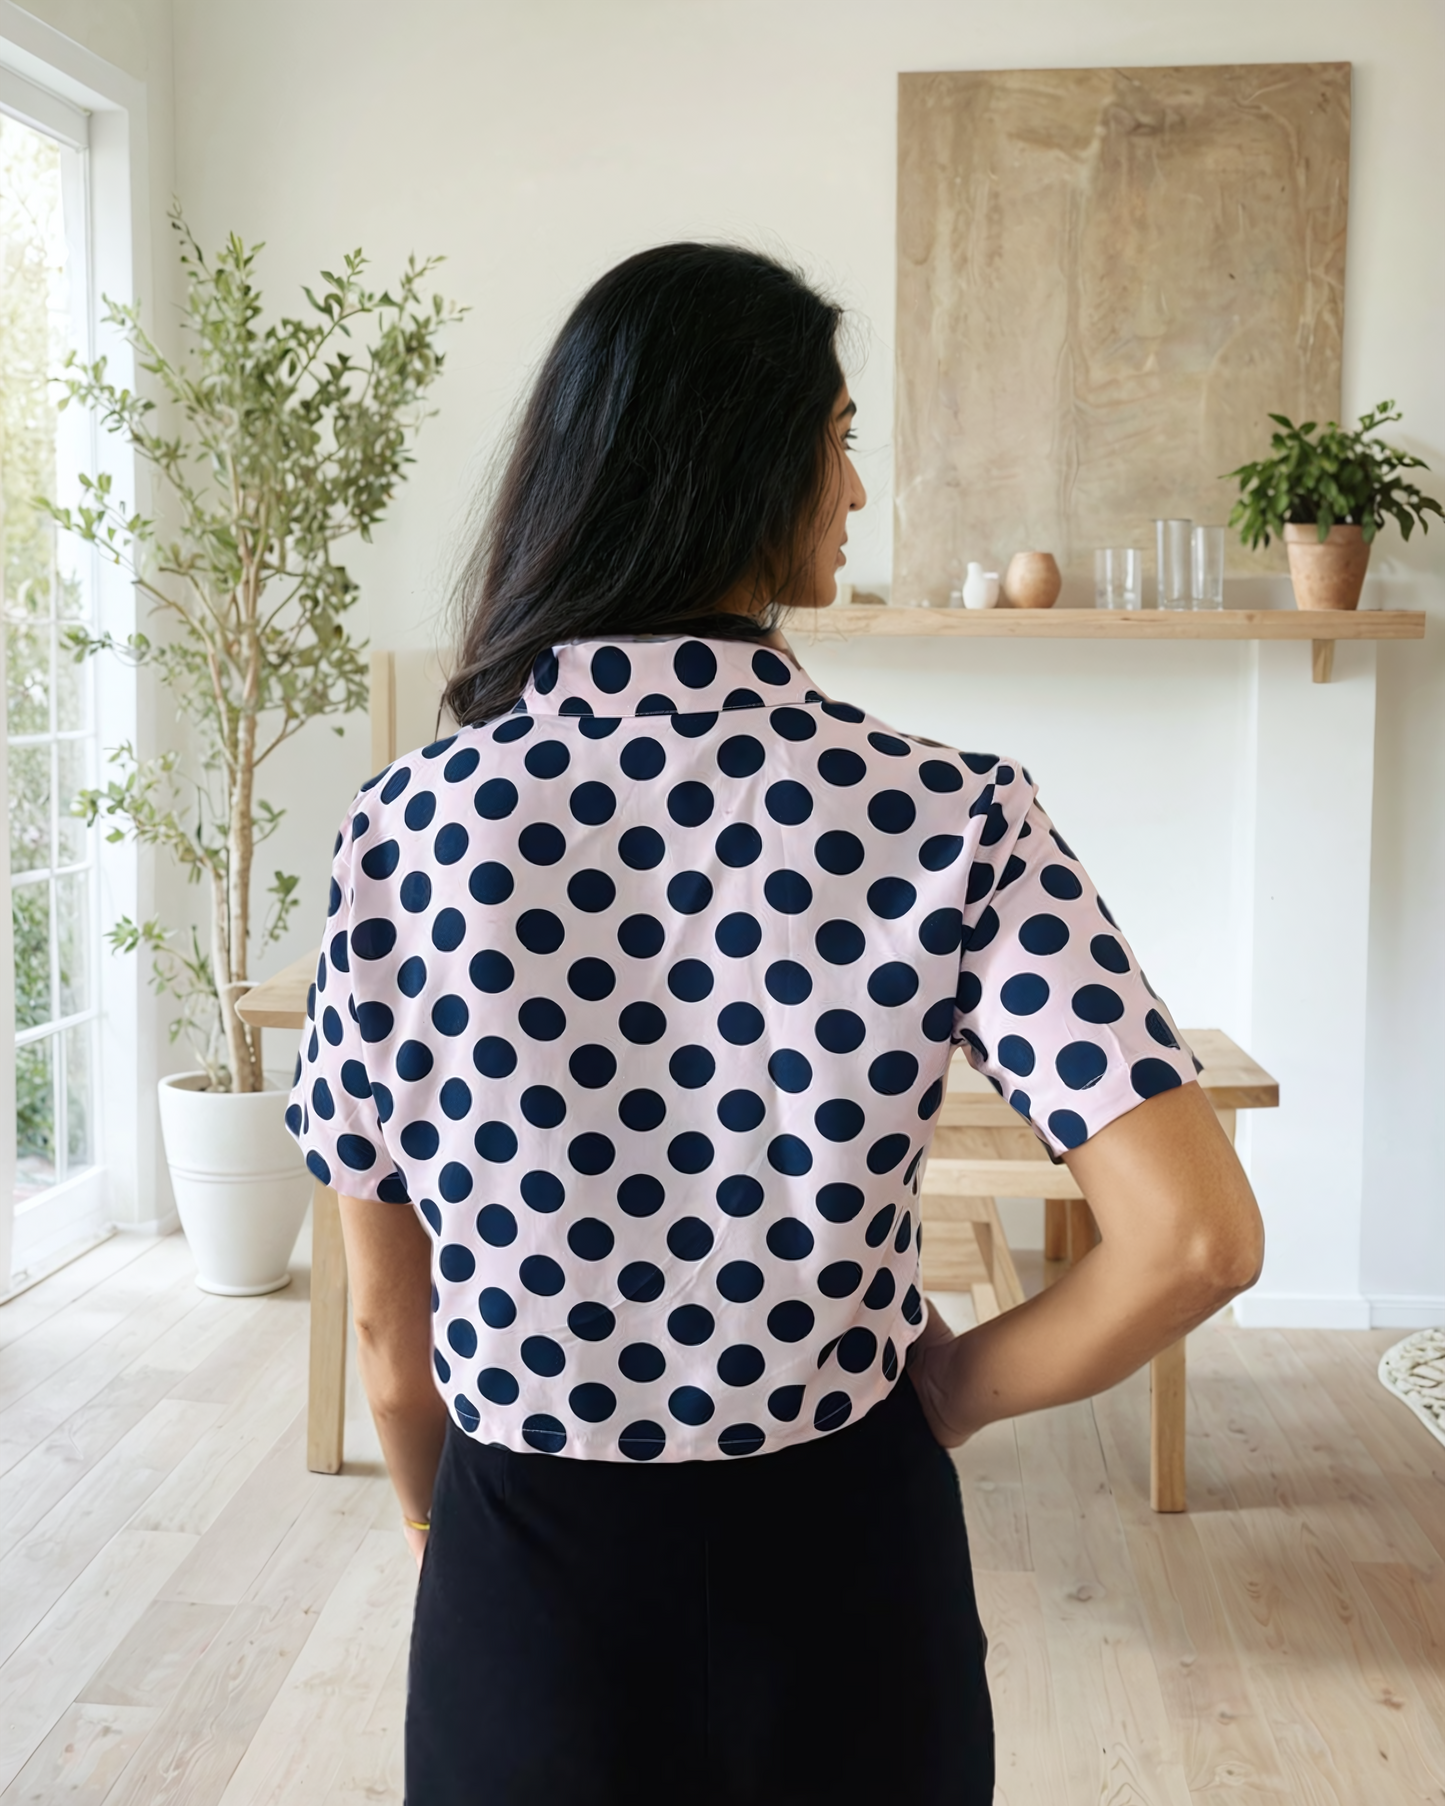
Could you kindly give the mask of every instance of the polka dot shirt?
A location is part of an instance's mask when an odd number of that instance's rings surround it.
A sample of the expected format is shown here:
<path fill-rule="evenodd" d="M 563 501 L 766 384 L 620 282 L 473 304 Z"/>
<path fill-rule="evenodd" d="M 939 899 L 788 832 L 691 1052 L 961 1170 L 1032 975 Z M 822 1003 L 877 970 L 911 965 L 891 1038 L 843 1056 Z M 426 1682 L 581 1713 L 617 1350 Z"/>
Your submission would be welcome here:
<path fill-rule="evenodd" d="M 1195 1064 L 1086 874 L 1041 809 L 1022 765 L 911 736 L 820 692 L 792 656 L 748 642 L 668 635 L 565 642 L 542 654 L 514 711 L 401 758 L 362 788 L 346 818 L 335 854 L 329 922 L 287 1117 L 313 1173 L 344 1194 L 412 1205 L 432 1235 L 435 1379 L 461 1431 L 518 1450 L 624 1462 L 749 1456 L 827 1433 L 861 1416 L 889 1392 L 921 1323 L 919 1181 L 955 1047 L 998 1088 L 1056 1157 L 1147 1097 L 1194 1078 Z"/>

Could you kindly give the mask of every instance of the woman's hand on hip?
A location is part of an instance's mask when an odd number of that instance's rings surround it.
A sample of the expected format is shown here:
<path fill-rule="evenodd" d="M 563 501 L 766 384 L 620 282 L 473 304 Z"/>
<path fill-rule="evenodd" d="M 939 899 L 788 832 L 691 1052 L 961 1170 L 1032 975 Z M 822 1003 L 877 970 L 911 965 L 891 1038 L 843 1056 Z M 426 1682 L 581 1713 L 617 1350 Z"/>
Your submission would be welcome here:
<path fill-rule="evenodd" d="M 947 1370 L 946 1351 L 951 1349 L 957 1339 L 930 1298 L 924 1328 L 908 1349 L 905 1372 L 913 1385 L 935 1440 L 946 1449 L 962 1445 L 968 1438 L 968 1432 L 957 1429 L 949 1422 L 946 1411 Z"/>

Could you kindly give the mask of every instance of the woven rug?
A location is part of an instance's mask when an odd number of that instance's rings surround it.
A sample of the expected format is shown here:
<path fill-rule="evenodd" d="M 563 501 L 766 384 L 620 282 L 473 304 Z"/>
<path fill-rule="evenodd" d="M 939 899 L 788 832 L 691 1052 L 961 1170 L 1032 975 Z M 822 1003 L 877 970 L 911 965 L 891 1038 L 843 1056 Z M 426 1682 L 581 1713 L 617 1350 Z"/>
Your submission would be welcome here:
<path fill-rule="evenodd" d="M 1379 1364 L 1378 1376 L 1382 1384 L 1409 1406 L 1438 1439 L 1445 1443 L 1445 1329 L 1427 1329 L 1415 1333 L 1386 1351 Z"/>

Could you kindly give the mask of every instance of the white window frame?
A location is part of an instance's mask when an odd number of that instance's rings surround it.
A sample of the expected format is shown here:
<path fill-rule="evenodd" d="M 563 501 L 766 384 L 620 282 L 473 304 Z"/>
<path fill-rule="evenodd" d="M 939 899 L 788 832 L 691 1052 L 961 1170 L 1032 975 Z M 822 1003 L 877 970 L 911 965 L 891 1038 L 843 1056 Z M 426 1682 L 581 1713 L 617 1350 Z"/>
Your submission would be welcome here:
<path fill-rule="evenodd" d="M 102 1164 L 14 1213 L 13 1027 L 0 1040 L 0 1298 L 30 1282 L 118 1226 L 165 1230 L 176 1220 L 159 1152 L 155 1096 L 161 1056 L 159 1014 L 140 955 L 118 956 L 103 945 L 93 968 L 100 1014 L 96 1043 L 96 1157 Z M 7 0 L 0 0 L 0 105 L 29 124 L 72 145 L 87 142 L 87 320 L 90 349 L 107 358 L 112 379 L 134 387 L 134 359 L 127 344 L 100 322 L 101 297 L 152 297 L 145 86 Z M 155 716 L 134 673 L 114 658 L 94 661 L 93 720 L 101 750 L 129 740 L 144 757 L 153 749 Z M 112 845 L 102 837 L 97 852 L 96 906 L 101 927 L 125 914 L 139 920 L 153 912 L 154 862 L 127 842 Z M 93 579 L 94 620 L 120 638 L 138 626 L 134 588 L 119 567 L 96 558 Z M 123 439 L 96 432 L 90 452 L 91 469 L 111 474 L 117 494 L 145 511 L 151 503 L 144 475 Z M 0 970 L 11 970 L 9 903 L 0 914 Z M 0 797 L 6 776 L 0 735 Z"/>

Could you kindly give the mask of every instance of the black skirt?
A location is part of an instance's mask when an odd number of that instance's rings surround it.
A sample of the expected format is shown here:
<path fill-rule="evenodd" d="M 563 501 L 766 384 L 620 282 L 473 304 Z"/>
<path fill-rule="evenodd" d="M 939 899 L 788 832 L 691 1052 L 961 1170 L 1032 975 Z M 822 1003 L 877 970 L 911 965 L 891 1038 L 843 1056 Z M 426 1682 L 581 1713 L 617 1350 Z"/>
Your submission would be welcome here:
<path fill-rule="evenodd" d="M 406 1727 L 406 1806 L 854 1806 L 987 1806 L 994 1796 L 992 1716 L 959 1487 L 951 1459 L 935 1442 L 907 1376 L 866 1417 L 831 1435 L 764 1456 L 647 1467 L 513 1452 L 449 1429 L 436 1486 L 412 1634 Z"/>

